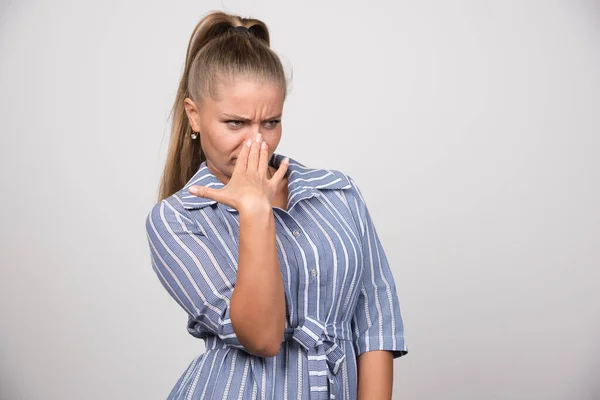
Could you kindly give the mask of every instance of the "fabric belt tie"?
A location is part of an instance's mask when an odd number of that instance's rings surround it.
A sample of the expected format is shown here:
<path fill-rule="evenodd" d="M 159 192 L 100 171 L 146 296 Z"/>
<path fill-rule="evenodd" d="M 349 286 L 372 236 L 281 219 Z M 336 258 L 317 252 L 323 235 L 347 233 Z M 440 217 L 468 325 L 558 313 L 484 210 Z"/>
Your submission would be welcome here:
<path fill-rule="evenodd" d="M 310 392 L 310 400 L 321 400 L 334 399 L 334 389 L 329 397 L 328 395 L 329 387 L 328 383 L 332 385 L 333 381 L 331 374 L 336 375 L 346 357 L 344 349 L 336 343 L 334 338 L 330 336 L 324 324 L 321 322 L 309 317 L 305 317 L 303 324 L 293 328 L 286 328 L 285 333 L 285 338 L 294 340 L 300 344 L 308 353 L 308 368 Z M 350 333 L 349 329 L 342 333 L 339 329 L 336 333 L 335 338 L 344 340 L 351 340 L 351 337 L 347 337 Z"/>

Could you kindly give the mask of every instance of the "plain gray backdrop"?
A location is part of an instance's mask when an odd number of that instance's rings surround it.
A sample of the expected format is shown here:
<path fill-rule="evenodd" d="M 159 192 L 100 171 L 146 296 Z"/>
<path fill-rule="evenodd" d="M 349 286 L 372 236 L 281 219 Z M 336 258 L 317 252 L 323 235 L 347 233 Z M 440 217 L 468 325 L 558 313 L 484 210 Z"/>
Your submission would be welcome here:
<path fill-rule="evenodd" d="M 0 317 L 0 397 L 5 400 L 70 399 L 163 399 L 192 359 L 204 351 L 203 342 L 185 332 L 187 317 L 160 284 L 151 267 L 144 222 L 155 201 L 169 138 L 169 114 L 181 73 L 189 37 L 199 18 L 214 9 L 262 19 L 270 27 L 273 48 L 281 57 L 294 83 L 284 109 L 282 142 L 277 150 L 309 166 L 338 169 L 352 176 L 361 187 L 394 271 L 410 354 L 394 362 L 394 399 L 480 400 L 484 399 L 579 400 L 600 399 L 600 296 L 596 293 L 600 277 L 600 3 L 591 1 L 292 1 L 4 1 L 0 3 L 1 238 Z"/>

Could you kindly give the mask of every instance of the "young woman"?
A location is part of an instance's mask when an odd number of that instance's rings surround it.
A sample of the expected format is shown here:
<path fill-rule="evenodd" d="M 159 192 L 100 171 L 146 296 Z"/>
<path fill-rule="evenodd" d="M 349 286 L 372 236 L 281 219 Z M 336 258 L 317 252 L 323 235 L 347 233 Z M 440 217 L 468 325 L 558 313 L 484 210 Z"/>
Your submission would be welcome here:
<path fill-rule="evenodd" d="M 187 329 L 190 334 L 205 341 L 206 350 L 189 364 L 167 399 L 391 399 L 393 359 L 408 353 L 394 279 L 364 200 L 353 179 L 339 171 L 306 167 L 294 159 L 275 153 L 282 134 L 281 119 L 286 92 L 286 79 L 279 57 L 270 49 L 268 28 L 263 22 L 214 11 L 199 22 L 190 38 L 185 67 L 174 106 L 173 130 L 158 203 L 149 212 L 146 223 L 153 267 L 161 283 L 188 315 Z"/>

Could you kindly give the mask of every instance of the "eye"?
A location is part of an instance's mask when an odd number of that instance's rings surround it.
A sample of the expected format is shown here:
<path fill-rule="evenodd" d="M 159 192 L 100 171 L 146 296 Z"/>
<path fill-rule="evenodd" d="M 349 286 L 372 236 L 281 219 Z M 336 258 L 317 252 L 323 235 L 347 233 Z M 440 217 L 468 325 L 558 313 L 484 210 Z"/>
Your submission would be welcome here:
<path fill-rule="evenodd" d="M 230 127 L 235 128 L 239 128 L 243 126 L 244 122 L 239 120 L 228 120 L 224 122 L 227 123 Z"/>
<path fill-rule="evenodd" d="M 282 121 L 279 119 L 275 119 L 277 120 L 273 120 L 266 122 L 266 125 L 268 129 L 273 129 Z"/>

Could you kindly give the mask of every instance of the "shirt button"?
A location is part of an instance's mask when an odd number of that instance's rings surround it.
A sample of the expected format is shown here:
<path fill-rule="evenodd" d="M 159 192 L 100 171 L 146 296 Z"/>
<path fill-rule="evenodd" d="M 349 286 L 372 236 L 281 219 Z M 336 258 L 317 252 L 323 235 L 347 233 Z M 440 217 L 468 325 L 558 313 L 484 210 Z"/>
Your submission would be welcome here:
<path fill-rule="evenodd" d="M 297 230 L 295 230 L 291 233 L 293 233 L 293 236 L 298 237 L 300 234 L 301 233 Z"/>
<path fill-rule="evenodd" d="M 315 277 L 317 275 L 317 271 L 315 269 L 311 269 L 310 273 L 311 275 L 311 276 Z"/>

